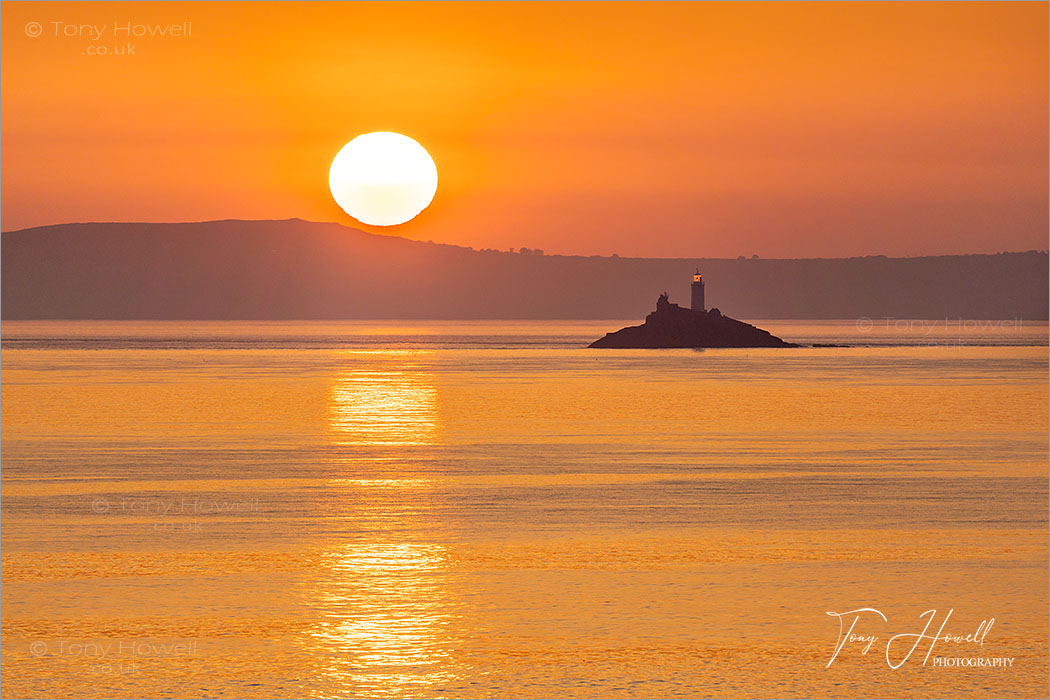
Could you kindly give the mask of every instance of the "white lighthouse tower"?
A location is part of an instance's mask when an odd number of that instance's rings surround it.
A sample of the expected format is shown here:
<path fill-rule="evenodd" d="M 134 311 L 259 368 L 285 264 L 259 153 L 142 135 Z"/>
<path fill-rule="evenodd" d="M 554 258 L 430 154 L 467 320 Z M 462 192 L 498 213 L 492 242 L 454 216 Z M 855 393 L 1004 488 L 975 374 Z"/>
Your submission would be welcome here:
<path fill-rule="evenodd" d="M 697 269 L 691 285 L 691 309 L 695 311 L 705 311 L 705 304 L 704 285 L 702 276 Z"/>

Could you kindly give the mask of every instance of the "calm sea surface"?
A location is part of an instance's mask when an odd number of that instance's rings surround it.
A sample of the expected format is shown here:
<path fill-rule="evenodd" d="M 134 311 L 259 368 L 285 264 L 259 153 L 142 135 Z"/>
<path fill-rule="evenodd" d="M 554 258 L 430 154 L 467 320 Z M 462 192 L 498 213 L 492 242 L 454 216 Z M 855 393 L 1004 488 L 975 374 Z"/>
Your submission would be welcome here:
<path fill-rule="evenodd" d="M 588 350 L 586 344 L 624 322 L 83 323 L 5 322 L 2 329 L 2 693 L 4 697 L 515 697 L 900 696 L 1045 697 L 1048 691 L 1048 356 L 1046 323 L 872 320 L 757 324 L 795 343 L 849 345 L 781 350 Z M 928 635 L 943 634 L 925 664 L 927 640 L 897 669 L 888 666 L 885 645 L 894 634 L 919 634 L 932 616 Z M 829 667 L 839 639 L 838 613 L 867 607 L 855 629 L 877 641 L 849 640 Z M 1012 665 L 935 666 L 936 659 L 1012 659 Z M 890 660 L 904 659 L 915 637 L 894 642 Z"/>

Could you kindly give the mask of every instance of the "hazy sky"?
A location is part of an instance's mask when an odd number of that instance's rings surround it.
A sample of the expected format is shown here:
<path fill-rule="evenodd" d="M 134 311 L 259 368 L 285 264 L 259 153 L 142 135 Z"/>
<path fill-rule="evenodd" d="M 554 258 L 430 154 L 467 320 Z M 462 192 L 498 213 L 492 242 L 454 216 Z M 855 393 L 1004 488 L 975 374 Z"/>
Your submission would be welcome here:
<path fill-rule="evenodd" d="M 331 199 L 326 182 L 331 159 L 345 142 L 362 132 L 399 131 L 423 143 L 438 164 L 439 188 L 432 206 L 406 225 L 368 230 L 478 247 L 540 247 L 549 252 L 657 256 L 793 256 L 906 255 L 1047 248 L 1048 229 L 1048 15 L 1046 3 L 501 4 L 9 3 L 2 4 L 2 229 L 77 221 L 189 221 L 228 218 L 299 218 L 355 224 Z M 187 23 L 190 36 L 128 37 L 123 27 Z"/>

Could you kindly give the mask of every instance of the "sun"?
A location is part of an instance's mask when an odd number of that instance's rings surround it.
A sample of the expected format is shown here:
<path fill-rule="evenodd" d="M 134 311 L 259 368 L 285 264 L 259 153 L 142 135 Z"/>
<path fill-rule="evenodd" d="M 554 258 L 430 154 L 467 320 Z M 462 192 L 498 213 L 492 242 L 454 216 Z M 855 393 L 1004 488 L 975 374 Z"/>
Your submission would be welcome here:
<path fill-rule="evenodd" d="M 431 156 L 418 142 L 404 135 L 392 132 L 374 132 L 358 136 L 343 146 L 333 160 L 329 175 L 329 185 L 333 198 L 346 213 L 365 224 L 380 226 L 390 226 L 404 223 L 415 217 L 430 204 L 436 192 L 437 184 L 437 168 Z"/>

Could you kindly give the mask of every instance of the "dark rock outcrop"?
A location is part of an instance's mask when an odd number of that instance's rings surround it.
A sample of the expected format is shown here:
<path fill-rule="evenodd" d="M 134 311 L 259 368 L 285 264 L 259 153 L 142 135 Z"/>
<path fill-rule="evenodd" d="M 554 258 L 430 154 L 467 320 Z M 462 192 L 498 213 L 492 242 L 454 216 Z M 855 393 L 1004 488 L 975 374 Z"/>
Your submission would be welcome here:
<path fill-rule="evenodd" d="M 627 327 L 607 335 L 591 344 L 591 348 L 712 348 L 798 347 L 749 324 L 724 316 L 715 308 L 705 311 L 696 311 L 670 303 L 666 294 L 659 296 L 656 310 L 647 316 L 643 325 Z"/>

